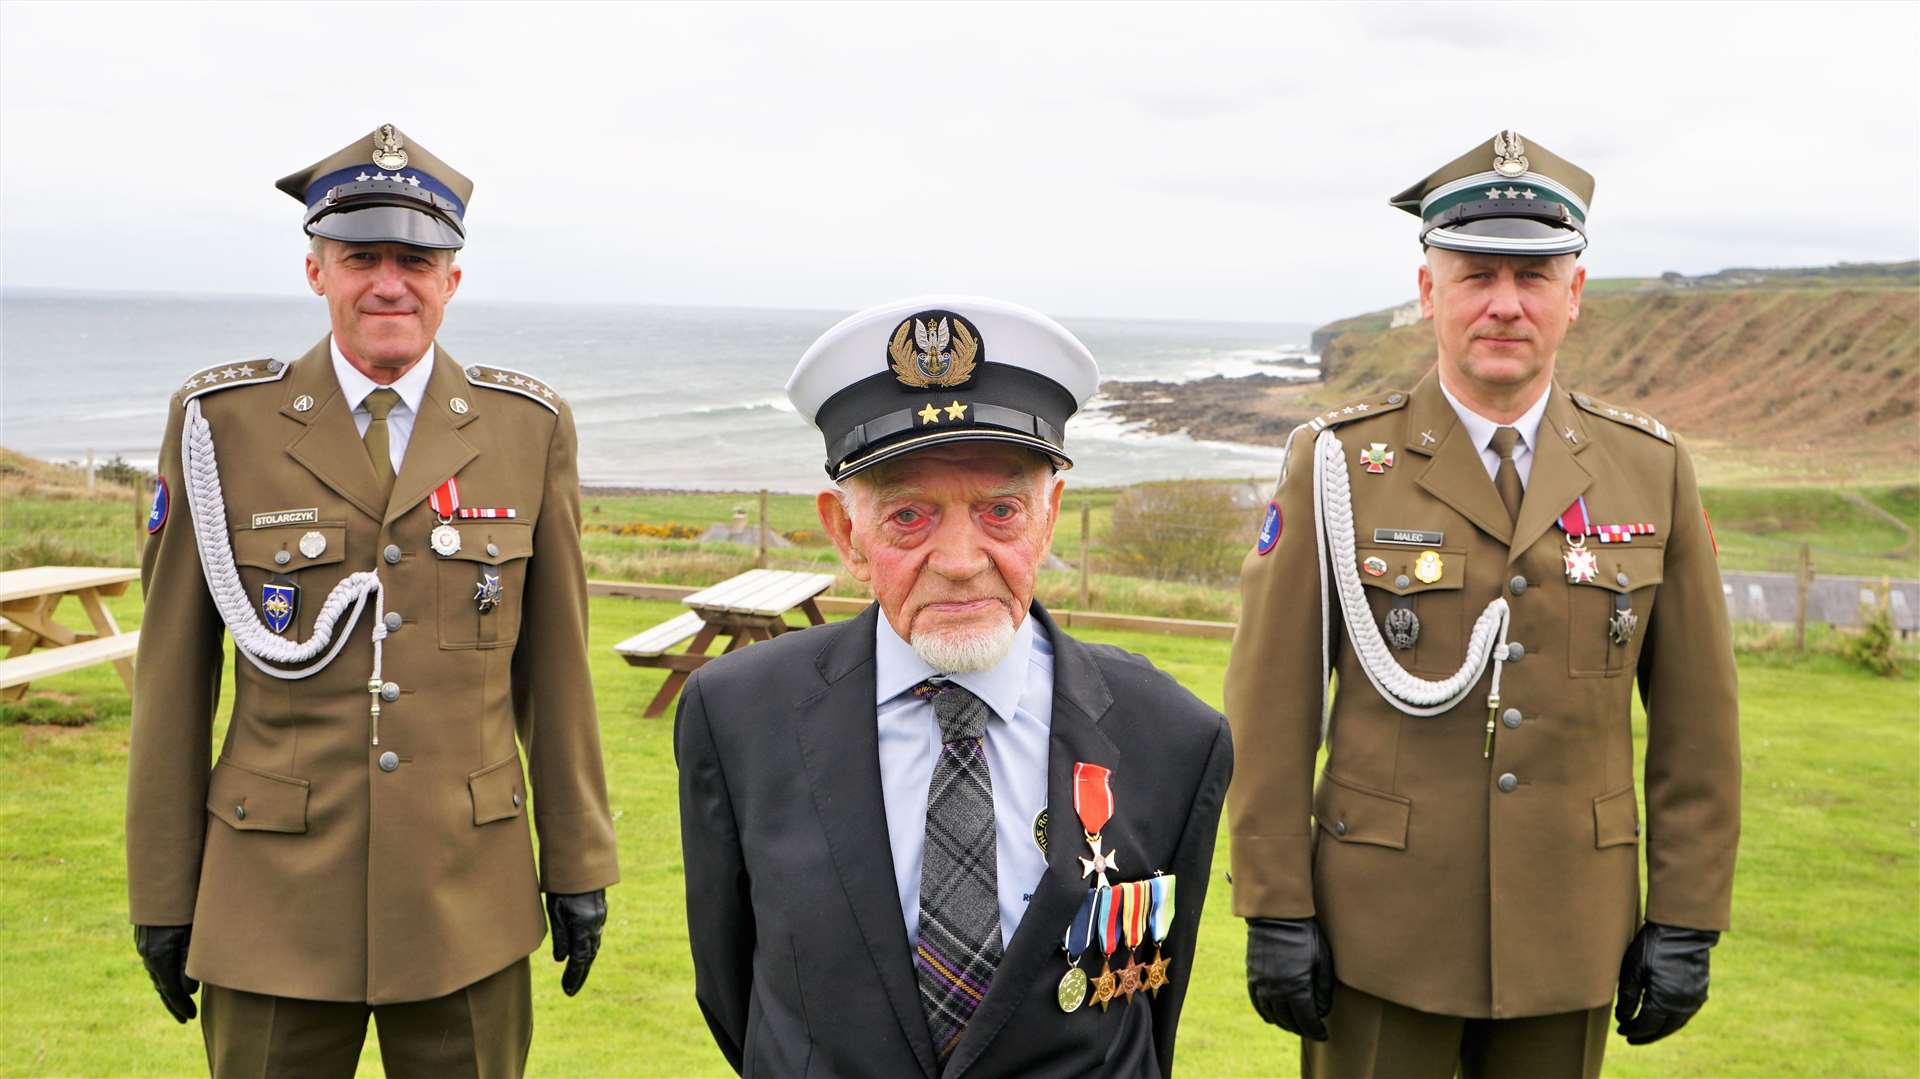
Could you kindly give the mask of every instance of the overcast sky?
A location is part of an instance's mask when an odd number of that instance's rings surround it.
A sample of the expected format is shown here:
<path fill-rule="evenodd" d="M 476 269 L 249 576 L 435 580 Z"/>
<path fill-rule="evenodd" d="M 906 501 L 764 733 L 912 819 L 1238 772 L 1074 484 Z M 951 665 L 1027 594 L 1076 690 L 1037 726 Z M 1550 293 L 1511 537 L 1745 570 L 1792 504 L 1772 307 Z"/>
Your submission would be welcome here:
<path fill-rule="evenodd" d="M 1387 196 L 1508 126 L 1597 175 L 1588 266 L 1598 276 L 1908 258 L 1920 253 L 1920 4 L 1476 5 L 709 5 L 424 4 L 6 4 L 0 8 L 0 283 L 6 286 L 300 293 L 300 208 L 271 184 L 387 121 L 475 180 L 463 297 L 849 309 L 918 291 L 957 290 L 1004 296 L 1062 315 L 1128 315 L 1317 322 L 1398 302 L 1412 295 L 1417 222 L 1386 205 Z"/>

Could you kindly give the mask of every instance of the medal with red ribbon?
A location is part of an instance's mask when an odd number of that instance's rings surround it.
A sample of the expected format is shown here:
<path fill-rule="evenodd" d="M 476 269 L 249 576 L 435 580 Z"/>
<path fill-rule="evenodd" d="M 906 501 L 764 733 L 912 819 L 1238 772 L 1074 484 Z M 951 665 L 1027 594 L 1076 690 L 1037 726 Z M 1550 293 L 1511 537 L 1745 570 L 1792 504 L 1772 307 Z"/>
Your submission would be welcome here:
<path fill-rule="evenodd" d="M 451 477 L 429 495 L 429 504 L 440 522 L 430 533 L 430 546 L 440 557 L 450 557 L 461 550 L 461 535 L 451 522 L 461 506 L 457 478 Z"/>
<path fill-rule="evenodd" d="M 1586 548 L 1585 540 L 1589 527 L 1589 517 L 1584 496 L 1580 496 L 1559 517 L 1558 524 L 1567 538 L 1563 552 L 1563 569 L 1570 583 L 1582 584 L 1592 582 L 1598 575 L 1598 563 L 1594 553 Z"/>
<path fill-rule="evenodd" d="M 1091 858 L 1083 857 L 1079 859 L 1083 867 L 1083 878 L 1094 877 L 1098 887 L 1108 887 L 1107 872 L 1118 872 L 1114 852 L 1102 850 L 1101 830 L 1112 816 L 1114 806 L 1110 780 L 1111 772 L 1107 767 L 1077 761 L 1074 767 L 1074 805 L 1092 854 Z"/>
<path fill-rule="evenodd" d="M 1133 993 L 1143 988 L 1143 974 L 1146 969 L 1135 962 L 1135 951 L 1145 938 L 1151 901 L 1150 882 L 1144 880 L 1123 883 L 1115 887 L 1121 895 L 1121 927 L 1126 948 L 1126 965 L 1121 972 L 1117 994 L 1130 998 Z"/>

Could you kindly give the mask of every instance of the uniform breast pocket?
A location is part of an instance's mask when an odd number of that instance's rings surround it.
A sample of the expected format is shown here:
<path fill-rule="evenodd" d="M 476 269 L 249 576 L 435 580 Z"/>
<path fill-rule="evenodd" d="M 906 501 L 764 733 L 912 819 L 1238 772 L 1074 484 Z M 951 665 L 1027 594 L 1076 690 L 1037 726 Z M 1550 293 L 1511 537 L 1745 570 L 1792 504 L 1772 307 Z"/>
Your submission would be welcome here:
<path fill-rule="evenodd" d="M 295 641 L 311 637 L 315 620 L 330 590 L 344 577 L 346 527 L 343 522 L 334 521 L 295 526 L 234 530 L 230 540 L 242 583 L 256 614 L 270 630 Z"/>
<path fill-rule="evenodd" d="M 1466 574 L 1466 552 L 1459 548 L 1418 548 L 1394 545 L 1357 545 L 1355 556 L 1373 615 L 1396 660 L 1409 670 L 1428 675 L 1451 675 L 1464 660 L 1467 635 L 1463 590 Z"/>
<path fill-rule="evenodd" d="M 517 640 L 527 566 L 531 556 L 532 522 L 515 519 L 502 519 L 460 524 L 461 548 L 454 556 L 436 557 L 439 641 L 443 648 L 494 648 L 513 644 Z"/>
<path fill-rule="evenodd" d="M 1587 548 L 1596 554 L 1598 568 L 1594 581 L 1570 584 L 1568 606 L 1568 654 L 1571 676 L 1604 677 L 1633 672 L 1663 572 L 1664 549 L 1638 546 L 1599 546 L 1589 539 Z"/>

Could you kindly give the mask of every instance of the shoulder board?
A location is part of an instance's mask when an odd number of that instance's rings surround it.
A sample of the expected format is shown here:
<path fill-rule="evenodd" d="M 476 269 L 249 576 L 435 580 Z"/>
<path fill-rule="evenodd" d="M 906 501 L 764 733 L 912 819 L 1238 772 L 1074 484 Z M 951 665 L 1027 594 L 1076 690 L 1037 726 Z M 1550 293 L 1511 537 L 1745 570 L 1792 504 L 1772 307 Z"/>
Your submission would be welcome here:
<path fill-rule="evenodd" d="M 277 359 L 262 358 L 214 365 L 196 372 L 182 383 L 179 391 L 182 402 L 213 392 L 237 386 L 276 382 L 282 379 L 290 367 L 289 363 Z"/>
<path fill-rule="evenodd" d="M 1395 391 L 1354 402 L 1328 411 L 1308 421 L 1306 426 L 1316 433 L 1325 429 L 1368 417 L 1393 411 L 1405 406 L 1409 397 L 1403 392 Z"/>
<path fill-rule="evenodd" d="M 472 385 L 519 394 L 540 404 L 557 414 L 557 403 L 562 399 L 542 380 L 511 369 L 479 365 L 469 365 L 464 368 L 465 377 Z"/>
<path fill-rule="evenodd" d="M 1648 415 L 1610 405 L 1593 398 L 1586 393 L 1576 392 L 1572 396 L 1576 405 L 1589 413 L 1641 431 L 1668 443 L 1673 443 L 1673 434 L 1664 424 Z"/>

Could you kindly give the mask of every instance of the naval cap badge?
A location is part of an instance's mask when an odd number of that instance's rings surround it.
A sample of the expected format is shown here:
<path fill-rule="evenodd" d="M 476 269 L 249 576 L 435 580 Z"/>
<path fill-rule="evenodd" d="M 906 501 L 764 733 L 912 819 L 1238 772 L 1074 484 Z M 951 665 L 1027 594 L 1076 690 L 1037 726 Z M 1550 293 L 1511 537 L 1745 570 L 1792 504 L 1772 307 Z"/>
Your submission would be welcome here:
<path fill-rule="evenodd" d="M 409 158 L 403 147 L 402 140 L 392 123 L 382 124 L 373 139 L 372 163 L 384 170 L 397 170 L 407 167 Z"/>
<path fill-rule="evenodd" d="M 1499 175 L 1509 178 L 1517 178 L 1529 170 L 1529 162 L 1525 155 L 1524 145 L 1517 133 L 1511 130 L 1505 130 L 1495 137 L 1493 148 L 1495 154 L 1493 168 Z"/>
<path fill-rule="evenodd" d="M 915 389 L 962 386 L 971 380 L 976 366 L 984 357 L 983 342 L 977 327 L 966 318 L 950 311 L 930 310 L 916 313 L 900 322 L 890 336 L 887 351 L 891 370 L 899 382 Z"/>

